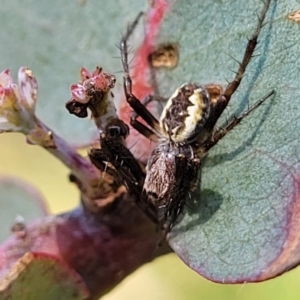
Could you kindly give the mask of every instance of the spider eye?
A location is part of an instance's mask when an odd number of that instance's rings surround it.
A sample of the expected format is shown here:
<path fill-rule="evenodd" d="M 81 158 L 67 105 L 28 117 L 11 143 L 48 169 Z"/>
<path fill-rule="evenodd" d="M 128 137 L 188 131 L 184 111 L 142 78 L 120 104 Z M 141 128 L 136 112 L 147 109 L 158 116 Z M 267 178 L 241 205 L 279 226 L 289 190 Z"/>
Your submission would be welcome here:
<path fill-rule="evenodd" d="M 162 133 L 165 137 L 177 143 L 183 143 L 193 141 L 200 132 L 208 118 L 210 111 L 210 97 L 208 92 L 204 87 L 194 84 L 184 84 L 178 88 L 168 101 L 161 115 L 160 122 Z"/>

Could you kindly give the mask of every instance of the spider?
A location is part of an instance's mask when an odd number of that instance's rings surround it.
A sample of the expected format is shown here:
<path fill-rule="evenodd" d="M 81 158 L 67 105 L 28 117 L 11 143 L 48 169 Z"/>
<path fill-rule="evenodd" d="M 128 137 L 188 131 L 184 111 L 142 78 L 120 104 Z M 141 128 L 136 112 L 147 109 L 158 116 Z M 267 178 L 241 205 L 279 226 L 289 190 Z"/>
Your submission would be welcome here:
<path fill-rule="evenodd" d="M 141 102 L 132 92 L 132 81 L 129 72 L 127 42 L 139 19 L 140 14 L 128 29 L 120 43 L 121 58 L 124 72 L 124 89 L 127 102 L 134 111 L 130 122 L 133 128 L 151 140 L 157 143 L 148 160 L 145 171 L 129 151 L 118 139 L 120 130 L 114 130 L 114 134 L 109 130 L 100 137 L 101 150 L 95 149 L 90 152 L 91 161 L 96 163 L 106 155 L 118 171 L 129 192 L 136 196 L 137 202 L 151 219 L 157 223 L 166 234 L 172 229 L 178 217 L 182 212 L 189 194 L 196 185 L 201 167 L 201 162 L 211 148 L 215 145 L 246 117 L 274 93 L 274 89 L 237 117 L 233 117 L 224 128 L 216 128 L 216 123 L 227 106 L 231 98 L 241 83 L 243 76 L 255 50 L 260 32 L 271 0 L 266 1 L 253 36 L 249 39 L 241 62 L 234 78 L 224 89 L 219 85 L 201 85 L 194 83 L 185 83 L 180 86 L 167 101 L 158 121 L 145 106 L 152 100 L 156 100 L 154 96 L 149 96 Z M 147 126 L 137 120 L 138 115 L 149 125 Z"/>

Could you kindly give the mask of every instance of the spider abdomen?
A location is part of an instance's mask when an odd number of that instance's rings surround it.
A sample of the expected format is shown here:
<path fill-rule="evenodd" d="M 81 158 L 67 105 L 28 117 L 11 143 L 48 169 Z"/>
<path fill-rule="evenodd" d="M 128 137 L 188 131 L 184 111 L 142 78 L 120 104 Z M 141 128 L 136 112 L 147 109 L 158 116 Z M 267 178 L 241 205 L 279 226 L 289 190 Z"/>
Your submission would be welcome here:
<path fill-rule="evenodd" d="M 193 148 L 188 145 L 179 146 L 172 143 L 165 142 L 158 145 L 153 151 L 148 162 L 146 169 L 146 176 L 143 189 L 143 196 L 157 209 L 157 218 L 160 225 L 168 228 L 172 227 L 177 218 L 182 211 L 187 198 L 190 191 L 193 187 L 197 178 L 198 171 L 200 167 L 200 160 L 195 158 Z"/>

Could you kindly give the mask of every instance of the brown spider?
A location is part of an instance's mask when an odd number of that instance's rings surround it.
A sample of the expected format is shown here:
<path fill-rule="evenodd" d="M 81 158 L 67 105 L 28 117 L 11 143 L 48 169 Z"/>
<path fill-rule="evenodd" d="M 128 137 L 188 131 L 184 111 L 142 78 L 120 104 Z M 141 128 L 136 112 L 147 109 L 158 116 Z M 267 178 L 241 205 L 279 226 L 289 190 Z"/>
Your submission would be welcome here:
<path fill-rule="evenodd" d="M 216 123 L 227 106 L 232 96 L 237 89 L 241 82 L 247 66 L 252 58 L 265 17 L 270 5 L 270 0 L 267 0 L 265 4 L 258 22 L 257 28 L 246 47 L 243 58 L 235 77 L 224 90 L 218 85 L 201 85 L 193 83 L 186 83 L 180 86 L 167 101 L 159 120 L 154 117 L 146 107 L 146 103 L 156 98 L 149 96 L 142 102 L 136 98 L 132 92 L 132 81 L 129 73 L 128 60 L 127 41 L 138 21 L 140 15 L 128 29 L 120 44 L 121 56 L 124 73 L 124 89 L 127 101 L 134 111 L 131 120 L 131 125 L 139 132 L 153 141 L 158 143 L 149 158 L 146 166 L 145 173 L 130 152 L 111 132 L 103 133 L 100 138 L 101 150 L 92 150 L 90 154 L 91 159 L 96 165 L 105 155 L 117 170 L 129 192 L 136 196 L 137 202 L 151 219 L 158 223 L 164 232 L 168 233 L 183 209 L 190 191 L 195 187 L 202 160 L 209 150 L 240 122 L 275 92 L 272 91 L 237 117 L 233 117 L 224 128 L 215 128 Z M 139 115 L 149 126 L 149 128 L 136 119 Z"/>

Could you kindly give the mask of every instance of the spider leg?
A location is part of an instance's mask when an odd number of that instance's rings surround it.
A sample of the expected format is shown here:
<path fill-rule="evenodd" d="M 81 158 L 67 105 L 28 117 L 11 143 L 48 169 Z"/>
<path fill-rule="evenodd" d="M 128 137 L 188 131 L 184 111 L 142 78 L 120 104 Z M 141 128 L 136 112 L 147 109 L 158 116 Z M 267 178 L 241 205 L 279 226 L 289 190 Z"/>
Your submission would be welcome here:
<path fill-rule="evenodd" d="M 130 123 L 132 127 L 138 131 L 138 132 L 146 137 L 150 140 L 156 143 L 158 142 L 158 137 L 156 133 L 152 130 L 137 120 L 137 119 L 139 116 L 139 114 L 135 111 L 133 111 L 131 115 Z M 145 97 L 141 102 L 145 107 L 150 103 L 153 101 L 164 102 L 165 102 L 168 100 L 164 98 L 159 96 L 149 95 Z"/>
<path fill-rule="evenodd" d="M 147 203 L 147 201 L 142 198 L 142 191 L 145 175 L 145 174 L 141 166 L 128 149 L 124 146 L 119 138 L 123 138 L 125 133 L 122 127 L 118 128 L 118 125 L 114 125 L 108 128 L 106 133 L 102 132 L 100 136 L 100 143 L 101 149 L 93 149 L 89 152 L 89 156 L 93 164 L 98 168 L 102 170 L 107 161 L 114 167 L 114 169 L 110 168 L 109 172 L 113 172 L 116 174 L 116 178 L 121 178 L 122 182 L 125 186 L 132 197 L 134 197 L 136 203 L 143 212 L 155 223 L 157 223 L 156 210 L 154 206 Z"/>
<path fill-rule="evenodd" d="M 108 173 L 110 175 L 114 178 L 118 179 L 118 182 L 121 183 L 121 179 L 119 175 L 116 170 L 111 167 L 107 164 L 108 157 L 106 152 L 101 149 L 93 149 L 89 152 L 89 156 L 93 164 L 102 172 Z"/>
<path fill-rule="evenodd" d="M 224 92 L 223 92 L 215 103 L 212 103 L 212 109 L 214 112 L 207 125 L 208 129 L 212 130 L 220 116 L 224 110 L 227 106 L 232 96 L 235 92 L 239 86 L 241 82 L 247 67 L 252 57 L 258 42 L 258 38 L 262 28 L 264 24 L 263 24 L 265 17 L 270 5 L 271 0 L 266 0 L 264 7 L 258 21 L 257 27 L 252 37 L 248 41 L 244 54 L 243 59 L 241 63 L 239 63 L 239 68 L 233 81 L 229 82 Z"/>
<path fill-rule="evenodd" d="M 257 108 L 266 100 L 276 93 L 273 89 L 271 92 L 270 92 L 261 99 L 258 101 L 251 107 L 245 111 L 240 114 L 240 115 L 236 117 L 234 116 L 232 120 L 223 128 L 217 130 L 212 136 L 210 140 L 206 143 L 204 147 L 204 151 L 205 153 L 215 145 L 220 140 L 236 126 L 246 117 Z"/>
<path fill-rule="evenodd" d="M 157 134 L 146 126 L 137 120 L 135 119 L 133 120 L 131 120 L 130 125 L 135 129 L 141 134 L 143 135 L 150 140 L 156 143 L 157 143 L 159 139 L 158 138 Z"/>
<path fill-rule="evenodd" d="M 100 137 L 101 150 L 105 151 L 106 154 L 108 154 L 109 161 L 111 162 L 114 167 L 119 173 L 130 190 L 136 190 L 140 193 L 141 189 L 143 185 L 145 175 L 143 170 L 141 166 L 128 149 L 121 143 L 119 139 L 115 138 L 115 137 L 105 133 L 102 133 Z"/>
<path fill-rule="evenodd" d="M 140 13 L 132 24 L 128 28 L 126 33 L 121 40 L 120 44 L 121 58 L 124 74 L 123 73 L 124 83 L 124 88 L 126 100 L 136 113 L 142 117 L 147 124 L 157 132 L 159 132 L 159 122 L 143 104 L 133 95 L 132 90 L 132 80 L 129 73 L 128 54 L 127 41 L 137 25 L 139 20 L 143 13 Z M 146 127 L 137 120 L 131 124 L 134 127 L 136 123 L 140 123 L 136 129 Z M 150 132 L 148 129 L 148 134 L 150 137 Z"/>
<path fill-rule="evenodd" d="M 167 103 L 166 102 L 169 100 L 167 99 L 157 95 L 150 95 L 152 94 L 148 95 L 140 102 L 146 107 L 149 106 L 147 105 L 154 101 L 161 102 Z M 135 111 L 133 111 L 131 115 L 131 120 L 135 120 L 140 115 Z"/>

